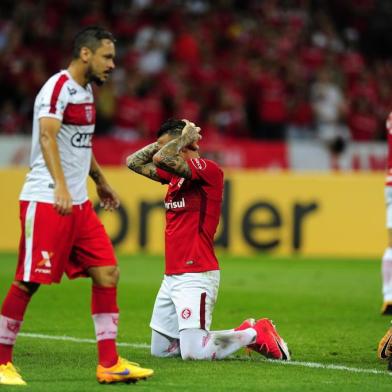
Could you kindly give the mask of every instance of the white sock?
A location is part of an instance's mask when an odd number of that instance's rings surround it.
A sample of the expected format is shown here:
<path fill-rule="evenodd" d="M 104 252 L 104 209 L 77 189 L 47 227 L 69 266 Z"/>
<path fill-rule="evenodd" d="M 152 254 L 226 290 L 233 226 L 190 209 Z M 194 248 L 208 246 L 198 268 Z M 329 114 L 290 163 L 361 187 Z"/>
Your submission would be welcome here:
<path fill-rule="evenodd" d="M 385 252 L 382 259 L 382 277 L 383 293 L 384 301 L 392 301 L 392 248 L 388 247 L 385 251 Z"/>
<path fill-rule="evenodd" d="M 181 355 L 184 360 L 190 359 L 201 360 L 223 359 L 241 348 L 253 343 L 254 343 L 256 336 L 256 332 L 253 328 L 250 328 L 240 331 L 229 330 L 225 331 L 213 331 L 209 332 L 201 329 L 188 329 L 180 331 L 180 343 Z"/>
<path fill-rule="evenodd" d="M 0 342 L 1 344 L 10 345 L 14 345 L 16 340 L 16 338 L 21 327 L 22 323 L 22 321 L 17 320 L 1 315 L 0 316 Z"/>
<path fill-rule="evenodd" d="M 179 340 L 160 333 L 152 329 L 151 344 L 151 355 L 158 357 L 172 357 L 179 356 L 180 354 Z"/>
<path fill-rule="evenodd" d="M 93 314 L 92 316 L 94 323 L 96 338 L 97 341 L 106 340 L 116 340 L 117 337 L 119 313 L 99 313 L 97 314 Z"/>

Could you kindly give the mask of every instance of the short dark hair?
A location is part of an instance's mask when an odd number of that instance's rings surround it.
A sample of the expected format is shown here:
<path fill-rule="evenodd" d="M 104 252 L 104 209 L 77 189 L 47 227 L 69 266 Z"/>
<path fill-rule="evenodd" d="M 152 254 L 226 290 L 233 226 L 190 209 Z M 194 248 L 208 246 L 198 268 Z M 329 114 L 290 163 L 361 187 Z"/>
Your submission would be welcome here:
<path fill-rule="evenodd" d="M 81 48 L 85 47 L 89 48 L 92 52 L 95 52 L 97 48 L 101 46 L 101 40 L 107 39 L 115 43 L 116 41 L 112 33 L 99 26 L 88 26 L 77 34 L 74 39 L 73 44 L 72 55 L 74 59 L 79 58 Z"/>
<path fill-rule="evenodd" d="M 158 130 L 157 135 L 158 138 L 165 134 L 169 134 L 171 136 L 177 137 L 181 135 L 182 131 L 186 124 L 184 121 L 176 119 L 169 119 L 161 125 L 160 129 Z"/>

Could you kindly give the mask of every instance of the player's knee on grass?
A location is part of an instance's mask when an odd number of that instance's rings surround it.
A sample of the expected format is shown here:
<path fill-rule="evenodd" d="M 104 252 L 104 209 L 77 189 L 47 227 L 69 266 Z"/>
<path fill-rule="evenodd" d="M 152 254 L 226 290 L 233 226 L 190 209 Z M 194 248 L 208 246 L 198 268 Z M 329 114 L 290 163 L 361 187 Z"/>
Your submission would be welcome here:
<path fill-rule="evenodd" d="M 202 342 L 205 342 L 208 335 L 207 331 L 200 329 L 187 329 L 180 331 L 180 346 L 181 356 L 183 360 L 201 360 L 210 359 L 206 353 L 205 346 Z"/>
<path fill-rule="evenodd" d="M 119 270 L 118 266 L 105 266 L 101 267 L 93 267 L 89 269 L 89 273 L 92 279 L 95 286 L 104 287 L 116 287 L 118 283 L 119 279 Z"/>
<path fill-rule="evenodd" d="M 154 330 L 152 330 L 151 343 L 151 355 L 157 357 L 172 357 L 179 356 L 180 354 L 179 339 L 169 337 Z"/>
<path fill-rule="evenodd" d="M 39 283 L 31 282 L 17 281 L 17 280 L 13 282 L 13 286 L 14 285 L 20 289 L 32 295 L 37 291 L 40 286 L 40 284 Z"/>

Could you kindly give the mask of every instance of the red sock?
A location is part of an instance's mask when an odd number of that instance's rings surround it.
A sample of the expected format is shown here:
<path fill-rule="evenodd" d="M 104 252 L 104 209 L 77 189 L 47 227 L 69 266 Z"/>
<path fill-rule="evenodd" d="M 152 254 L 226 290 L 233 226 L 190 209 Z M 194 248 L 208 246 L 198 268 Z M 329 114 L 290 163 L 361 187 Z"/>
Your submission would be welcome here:
<path fill-rule="evenodd" d="M 10 319 L 17 321 L 22 321 L 28 304 L 31 298 L 31 294 L 28 293 L 16 286 L 15 285 L 11 285 L 10 289 L 3 303 L 1 310 L 1 315 Z M 12 362 L 13 344 L 0 343 L 0 364 L 5 364 L 8 362 Z M 15 331 L 17 335 L 18 331 Z"/>
<path fill-rule="evenodd" d="M 116 339 L 109 336 L 117 334 L 117 323 L 119 310 L 117 304 L 117 289 L 114 287 L 104 287 L 92 286 L 92 303 L 91 308 L 97 337 L 98 355 L 99 364 L 105 367 L 110 367 L 116 364 L 118 360 L 118 356 L 116 346 Z"/>
<path fill-rule="evenodd" d="M 9 345 L 1 344 L 0 342 L 0 365 L 6 364 L 9 362 L 11 362 L 12 364 L 13 345 Z"/>

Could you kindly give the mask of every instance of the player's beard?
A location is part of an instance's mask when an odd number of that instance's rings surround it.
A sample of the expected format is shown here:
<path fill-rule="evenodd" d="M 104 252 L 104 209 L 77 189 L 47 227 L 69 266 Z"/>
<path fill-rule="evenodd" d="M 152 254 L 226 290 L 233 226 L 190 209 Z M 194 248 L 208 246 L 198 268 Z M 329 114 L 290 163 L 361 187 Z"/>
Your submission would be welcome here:
<path fill-rule="evenodd" d="M 104 83 L 104 81 L 99 78 L 94 72 L 91 66 L 87 69 L 86 76 L 86 77 L 89 83 L 93 82 L 98 86 L 102 86 Z"/>

